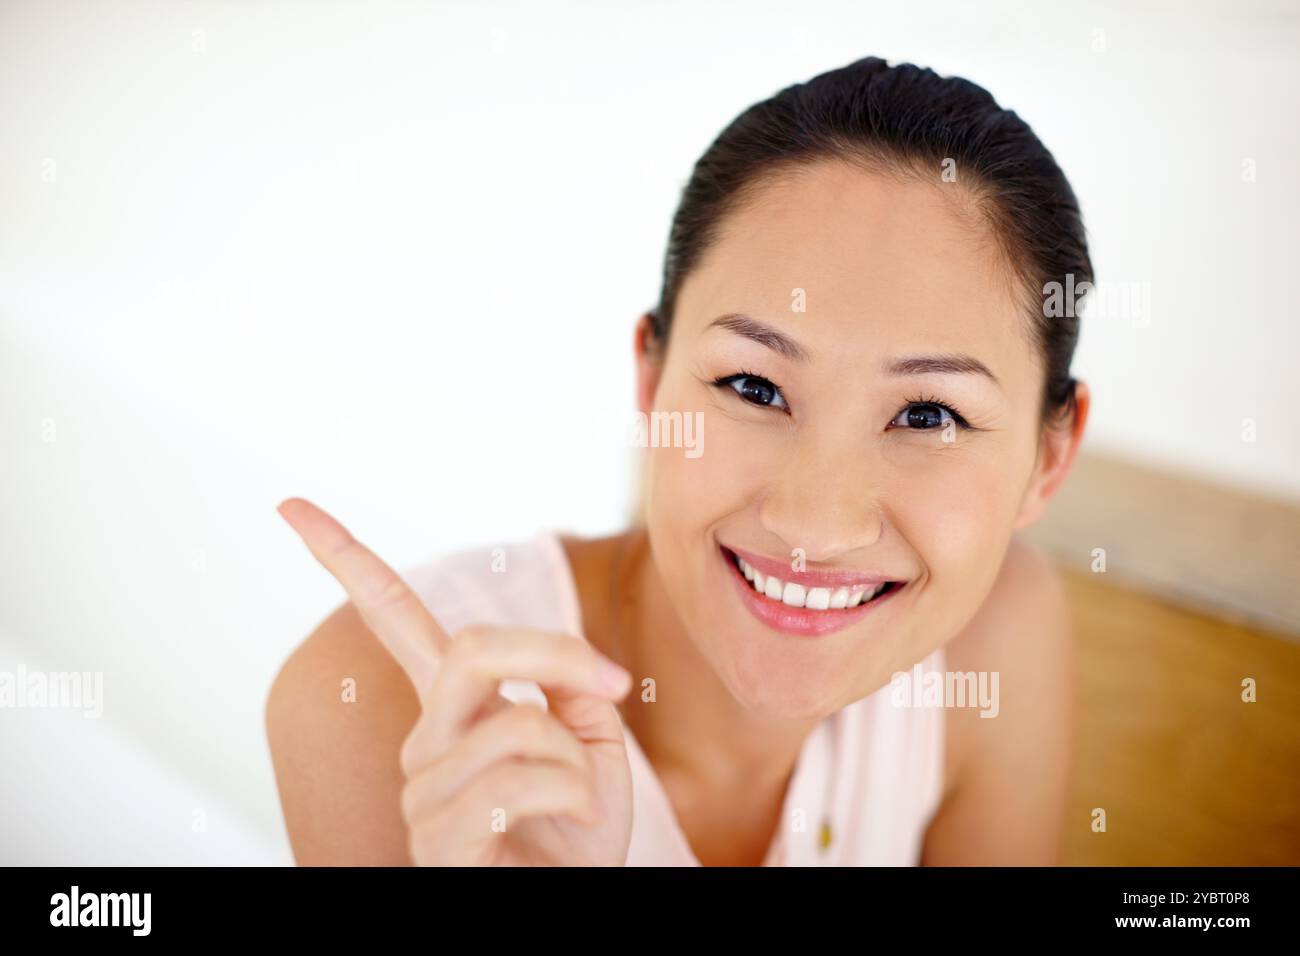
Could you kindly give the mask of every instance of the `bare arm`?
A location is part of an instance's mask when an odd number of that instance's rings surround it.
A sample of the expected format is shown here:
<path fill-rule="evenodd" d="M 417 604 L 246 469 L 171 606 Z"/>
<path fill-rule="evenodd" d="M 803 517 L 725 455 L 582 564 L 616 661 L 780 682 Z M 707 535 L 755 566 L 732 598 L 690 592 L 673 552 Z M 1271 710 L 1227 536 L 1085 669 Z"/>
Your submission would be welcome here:
<path fill-rule="evenodd" d="M 1062 579 L 1048 561 L 1027 545 L 1015 540 L 991 598 L 972 625 L 949 645 L 946 667 L 955 671 L 997 671 L 999 676 L 998 716 L 981 718 L 977 709 L 953 709 L 947 716 L 953 777 L 946 798 L 927 831 L 922 858 L 923 865 L 1060 865 L 1062 852 L 1068 782 L 1073 748 L 1075 667 L 1068 605 Z"/>

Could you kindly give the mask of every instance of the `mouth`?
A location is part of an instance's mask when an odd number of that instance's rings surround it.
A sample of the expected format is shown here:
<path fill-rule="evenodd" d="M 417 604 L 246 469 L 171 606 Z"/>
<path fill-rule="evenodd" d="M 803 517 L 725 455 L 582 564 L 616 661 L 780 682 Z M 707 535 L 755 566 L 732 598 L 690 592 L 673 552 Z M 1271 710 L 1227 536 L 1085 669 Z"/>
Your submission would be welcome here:
<path fill-rule="evenodd" d="M 720 554 L 746 608 L 760 621 L 773 629 L 802 636 L 822 636 L 855 624 L 871 614 L 906 586 L 906 581 L 887 580 L 878 575 L 841 571 L 829 572 L 784 570 L 784 565 L 758 555 L 743 557 L 734 550 L 720 545 Z M 780 566 L 785 576 L 775 573 Z"/>

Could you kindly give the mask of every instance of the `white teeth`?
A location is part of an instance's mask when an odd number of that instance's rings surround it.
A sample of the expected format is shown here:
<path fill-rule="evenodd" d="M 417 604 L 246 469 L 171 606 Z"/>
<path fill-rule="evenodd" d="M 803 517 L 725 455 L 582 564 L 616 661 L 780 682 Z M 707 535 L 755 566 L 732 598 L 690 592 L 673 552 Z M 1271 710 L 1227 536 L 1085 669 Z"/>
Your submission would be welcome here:
<path fill-rule="evenodd" d="M 737 563 L 743 575 L 760 594 L 791 607 L 801 607 L 816 610 L 842 609 L 855 607 L 870 601 L 886 585 L 830 588 L 808 588 L 793 582 L 785 582 L 773 576 L 764 574 L 737 556 Z"/>

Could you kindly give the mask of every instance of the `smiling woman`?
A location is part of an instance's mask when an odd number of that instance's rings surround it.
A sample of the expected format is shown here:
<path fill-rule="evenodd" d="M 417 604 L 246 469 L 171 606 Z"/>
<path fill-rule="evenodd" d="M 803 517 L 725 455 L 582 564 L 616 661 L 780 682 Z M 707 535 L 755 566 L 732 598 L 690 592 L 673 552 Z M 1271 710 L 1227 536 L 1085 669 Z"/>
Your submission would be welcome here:
<path fill-rule="evenodd" d="M 1045 283 L 1093 279 L 1078 206 L 1063 173 L 1026 125 L 971 82 L 869 57 L 786 89 L 740 114 L 698 160 L 671 226 L 660 301 L 635 326 L 639 413 L 703 421 L 708 450 L 694 456 L 658 442 L 645 450 L 644 518 L 622 534 L 590 541 L 545 533 L 502 552 L 464 551 L 400 577 L 316 507 L 294 499 L 281 511 L 351 597 L 285 664 L 268 700 L 268 726 L 289 833 L 300 863 L 788 864 L 1055 863 L 1072 728 L 1070 644 L 1060 585 L 1049 565 L 1014 534 L 1036 520 L 1070 468 L 1087 418 L 1088 392 L 1068 371 L 1078 334 L 1077 309 L 1048 316 L 1040 299 Z M 994 708 L 901 706 L 888 684 L 913 670 L 959 672 L 1002 692 Z M 318 688 L 363 671 L 381 691 L 361 716 L 325 701 Z"/>

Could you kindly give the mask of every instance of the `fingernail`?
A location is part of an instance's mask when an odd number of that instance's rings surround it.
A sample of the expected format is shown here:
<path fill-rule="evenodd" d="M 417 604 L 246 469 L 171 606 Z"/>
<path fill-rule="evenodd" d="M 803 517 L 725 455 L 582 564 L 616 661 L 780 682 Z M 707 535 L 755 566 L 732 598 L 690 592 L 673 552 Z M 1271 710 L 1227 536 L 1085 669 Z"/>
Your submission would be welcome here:
<path fill-rule="evenodd" d="M 599 671 L 601 680 L 611 692 L 622 693 L 630 686 L 631 674 L 626 670 L 612 661 L 604 660 L 600 663 Z"/>

